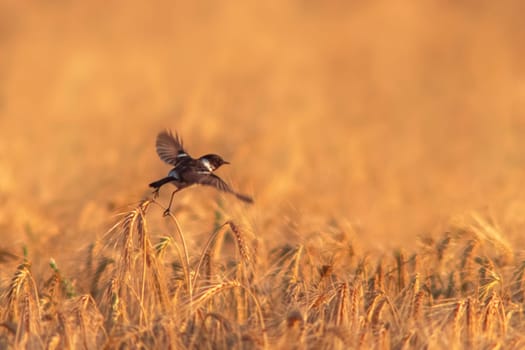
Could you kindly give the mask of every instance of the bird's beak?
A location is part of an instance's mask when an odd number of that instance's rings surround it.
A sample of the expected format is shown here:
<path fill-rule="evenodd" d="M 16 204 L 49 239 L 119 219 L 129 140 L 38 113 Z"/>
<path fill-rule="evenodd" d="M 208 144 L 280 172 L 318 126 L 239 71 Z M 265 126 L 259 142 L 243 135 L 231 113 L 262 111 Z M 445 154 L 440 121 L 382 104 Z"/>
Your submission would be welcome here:
<path fill-rule="evenodd" d="M 229 164 L 231 163 L 227 161 L 223 161 L 223 164 Z"/>

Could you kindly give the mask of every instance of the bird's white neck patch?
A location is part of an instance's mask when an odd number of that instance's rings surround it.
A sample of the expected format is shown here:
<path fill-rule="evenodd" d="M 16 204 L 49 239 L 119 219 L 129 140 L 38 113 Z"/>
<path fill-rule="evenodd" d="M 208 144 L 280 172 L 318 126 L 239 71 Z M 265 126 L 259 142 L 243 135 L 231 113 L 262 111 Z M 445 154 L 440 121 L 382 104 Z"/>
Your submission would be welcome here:
<path fill-rule="evenodd" d="M 208 171 L 212 172 L 214 170 L 213 167 L 209 161 L 205 158 L 204 158 L 200 160 L 202 161 L 201 162 Z"/>

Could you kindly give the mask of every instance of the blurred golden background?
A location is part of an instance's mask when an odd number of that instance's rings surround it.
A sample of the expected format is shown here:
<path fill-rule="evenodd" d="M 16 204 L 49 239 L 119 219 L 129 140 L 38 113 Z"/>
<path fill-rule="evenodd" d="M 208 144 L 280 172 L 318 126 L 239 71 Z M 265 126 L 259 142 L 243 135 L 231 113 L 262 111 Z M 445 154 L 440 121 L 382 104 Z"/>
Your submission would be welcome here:
<path fill-rule="evenodd" d="M 254 196 L 256 204 L 250 208 L 209 188 L 192 188 L 177 195 L 176 212 L 184 229 L 201 234 L 212 228 L 218 208 L 233 219 L 246 221 L 262 242 L 299 240 L 323 230 L 348 229 L 368 249 L 416 245 L 418 236 L 441 230 L 450 219 L 475 209 L 493 218 L 512 242 L 522 247 L 525 224 L 524 172 L 525 168 L 525 28 L 522 17 L 525 10 L 523 1 L 326 1 L 291 0 L 263 2 L 251 1 L 208 2 L 162 1 L 153 3 L 131 2 L 35 2 L 1 1 L 0 10 L 0 248 L 19 252 L 26 244 L 33 259 L 67 256 L 103 235 L 117 214 L 150 194 L 147 184 L 165 175 L 170 168 L 159 160 L 154 150 L 155 135 L 165 127 L 179 132 L 192 156 L 215 151 L 233 163 L 217 172 L 236 189 Z M 170 190 L 163 188 L 160 203 L 167 204 Z"/>

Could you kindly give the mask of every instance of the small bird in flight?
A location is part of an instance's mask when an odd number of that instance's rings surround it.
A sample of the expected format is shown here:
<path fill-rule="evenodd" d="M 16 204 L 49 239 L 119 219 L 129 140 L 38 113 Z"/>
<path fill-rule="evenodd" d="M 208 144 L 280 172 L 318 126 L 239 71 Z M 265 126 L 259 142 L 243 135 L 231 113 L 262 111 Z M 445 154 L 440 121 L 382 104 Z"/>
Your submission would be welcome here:
<path fill-rule="evenodd" d="M 184 150 L 182 141 L 176 133 L 175 137 L 168 129 L 159 133 L 156 140 L 156 150 L 161 160 L 173 166 L 167 176 L 148 185 L 154 189 L 153 193 L 156 198 L 160 189 L 164 184 L 171 183 L 178 187 L 172 193 L 168 207 L 164 213 L 165 216 L 169 214 L 174 195 L 176 192 L 193 185 L 205 185 L 214 187 L 222 191 L 230 193 L 234 195 L 241 200 L 249 203 L 253 203 L 253 199 L 248 196 L 234 192 L 221 178 L 212 173 L 224 164 L 230 164 L 218 155 L 214 154 L 208 154 L 196 159 L 193 158 Z"/>

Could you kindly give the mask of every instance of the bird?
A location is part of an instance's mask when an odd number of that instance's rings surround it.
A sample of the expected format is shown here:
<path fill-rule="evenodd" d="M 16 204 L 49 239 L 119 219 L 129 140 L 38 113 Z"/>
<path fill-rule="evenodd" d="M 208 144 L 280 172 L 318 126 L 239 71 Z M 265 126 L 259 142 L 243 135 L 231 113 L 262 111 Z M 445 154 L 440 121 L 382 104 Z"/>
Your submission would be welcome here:
<path fill-rule="evenodd" d="M 176 186 L 176 190 L 172 192 L 168 207 L 164 212 L 164 216 L 169 215 L 174 195 L 178 192 L 193 185 L 202 185 L 214 187 L 218 190 L 232 194 L 241 200 L 247 203 L 253 203 L 253 199 L 249 196 L 235 192 L 232 188 L 213 172 L 222 166 L 230 163 L 217 154 L 207 154 L 195 159 L 190 156 L 188 152 L 184 149 L 182 140 L 177 133 L 174 136 L 170 130 L 164 130 L 157 135 L 156 142 L 156 152 L 161 160 L 173 166 L 166 177 L 149 184 L 149 187 L 154 188 L 153 194 L 154 198 L 158 197 L 160 188 L 165 184 L 170 183 Z"/>

